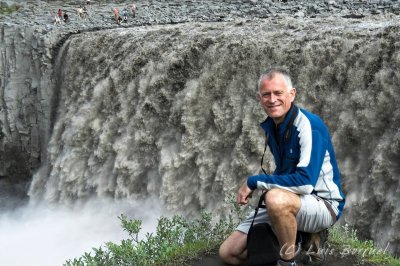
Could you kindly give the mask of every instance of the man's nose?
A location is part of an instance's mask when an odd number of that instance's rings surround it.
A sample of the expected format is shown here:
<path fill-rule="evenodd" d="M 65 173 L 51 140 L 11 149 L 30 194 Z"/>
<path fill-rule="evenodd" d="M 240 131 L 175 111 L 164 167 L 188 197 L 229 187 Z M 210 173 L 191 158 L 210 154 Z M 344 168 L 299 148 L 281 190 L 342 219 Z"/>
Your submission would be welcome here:
<path fill-rule="evenodd" d="M 273 103 L 274 102 L 276 101 L 276 96 L 273 94 L 271 94 L 269 98 L 269 102 Z"/>

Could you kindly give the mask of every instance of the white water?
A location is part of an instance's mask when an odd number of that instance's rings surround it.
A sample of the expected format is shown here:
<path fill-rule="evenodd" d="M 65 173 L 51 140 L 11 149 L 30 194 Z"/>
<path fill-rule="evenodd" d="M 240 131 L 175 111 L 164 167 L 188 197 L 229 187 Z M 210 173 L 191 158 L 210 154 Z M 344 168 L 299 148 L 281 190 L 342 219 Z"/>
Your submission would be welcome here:
<path fill-rule="evenodd" d="M 36 206 L 27 206 L 12 212 L 0 214 L 0 265 L 9 266 L 50 266 L 63 265 L 67 260 L 71 260 L 82 256 L 84 252 L 92 252 L 92 248 L 104 247 L 106 242 L 119 243 L 120 240 L 129 238 L 128 234 L 124 232 L 117 217 L 124 213 L 131 219 L 139 219 L 143 221 L 139 238 L 143 238 L 146 232 L 155 232 L 157 220 L 163 213 L 159 204 L 154 200 L 139 201 L 131 203 L 127 201 L 112 202 L 108 200 L 92 200 L 82 204 L 77 204 L 73 207 L 66 207 L 43 204 Z"/>

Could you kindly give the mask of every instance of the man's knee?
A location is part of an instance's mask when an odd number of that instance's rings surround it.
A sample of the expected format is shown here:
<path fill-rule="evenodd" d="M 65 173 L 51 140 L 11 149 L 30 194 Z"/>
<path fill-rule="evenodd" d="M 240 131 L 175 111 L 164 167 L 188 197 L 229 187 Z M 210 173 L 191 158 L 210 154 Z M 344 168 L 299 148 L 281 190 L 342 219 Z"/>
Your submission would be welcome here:
<path fill-rule="evenodd" d="M 230 251 L 228 247 L 228 244 L 225 242 L 228 240 L 225 240 L 221 245 L 219 248 L 219 257 L 224 261 L 228 260 L 227 259 L 230 255 Z"/>
<path fill-rule="evenodd" d="M 265 203 L 268 210 L 268 213 L 272 215 L 277 214 L 282 214 L 282 212 L 286 212 L 296 214 L 301 206 L 300 197 L 292 192 L 282 189 L 272 189 L 267 192 L 265 196 Z"/>
<path fill-rule="evenodd" d="M 245 233 L 238 231 L 234 231 L 221 245 L 219 249 L 219 255 L 221 259 L 222 260 L 227 263 L 234 265 L 240 264 L 245 258 L 245 253 L 247 236 Z"/>

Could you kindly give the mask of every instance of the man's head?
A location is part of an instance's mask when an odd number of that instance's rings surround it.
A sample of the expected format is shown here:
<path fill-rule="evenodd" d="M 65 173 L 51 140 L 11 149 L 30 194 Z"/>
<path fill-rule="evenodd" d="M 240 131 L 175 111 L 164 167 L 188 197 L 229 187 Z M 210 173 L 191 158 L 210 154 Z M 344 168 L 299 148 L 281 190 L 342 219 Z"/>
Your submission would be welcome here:
<path fill-rule="evenodd" d="M 260 76 L 258 83 L 258 90 L 260 102 L 267 115 L 273 119 L 276 124 L 282 123 L 287 113 L 290 109 L 291 105 L 295 98 L 296 90 L 292 85 L 291 79 L 287 71 L 281 69 L 275 68 L 270 70 L 264 74 Z"/>

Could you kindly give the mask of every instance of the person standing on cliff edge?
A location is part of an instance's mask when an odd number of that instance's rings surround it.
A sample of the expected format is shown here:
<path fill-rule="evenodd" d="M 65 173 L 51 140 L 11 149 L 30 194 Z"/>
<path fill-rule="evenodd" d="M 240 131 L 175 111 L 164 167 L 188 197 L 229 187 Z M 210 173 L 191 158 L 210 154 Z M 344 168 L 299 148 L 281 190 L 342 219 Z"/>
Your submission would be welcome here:
<path fill-rule="evenodd" d="M 57 12 L 57 15 L 61 21 L 62 18 L 62 11 L 60 7 Z"/>
<path fill-rule="evenodd" d="M 133 18 L 136 16 L 136 12 L 137 8 L 135 4 L 136 3 L 132 3 L 131 8 L 131 13 Z"/>
<path fill-rule="evenodd" d="M 266 143 L 273 155 L 276 167 L 274 174 L 262 174 L 251 176 L 241 185 L 237 194 L 237 202 L 242 205 L 247 204 L 254 190 L 259 189 L 266 191 L 264 198 L 266 209 L 260 209 L 253 223 L 267 223 L 271 225 L 279 242 L 280 250 L 280 258 L 277 263 L 278 266 L 296 266 L 295 255 L 295 244 L 297 231 L 312 233 L 318 237 L 319 233 L 332 226 L 341 215 L 345 202 L 345 197 L 341 187 L 341 179 L 335 155 L 328 128 L 318 116 L 294 105 L 296 90 L 292 85 L 291 77 L 285 69 L 279 68 L 274 68 L 262 75 L 258 81 L 258 99 L 268 117 L 261 125 L 267 137 Z M 247 256 L 246 248 L 247 234 L 254 216 L 254 212 L 238 225 L 236 229 L 220 246 L 219 255 L 223 262 L 233 265 L 238 265 L 245 262 Z"/>

